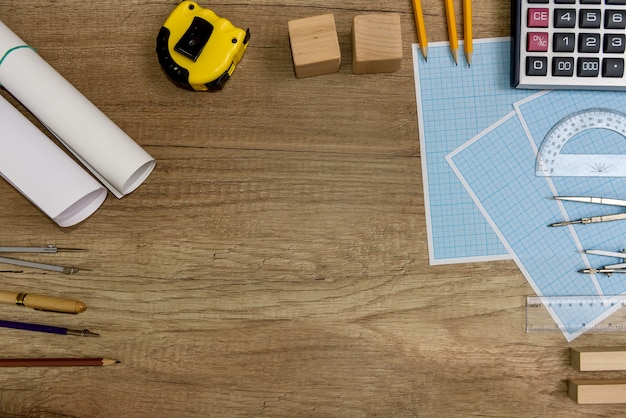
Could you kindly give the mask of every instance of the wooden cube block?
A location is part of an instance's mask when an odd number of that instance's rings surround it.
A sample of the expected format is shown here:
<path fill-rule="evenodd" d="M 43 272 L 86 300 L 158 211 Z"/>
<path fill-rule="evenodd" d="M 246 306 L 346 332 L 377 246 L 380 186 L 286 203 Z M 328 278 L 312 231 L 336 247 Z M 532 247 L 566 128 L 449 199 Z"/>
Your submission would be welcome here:
<path fill-rule="evenodd" d="M 400 16 L 396 13 L 383 13 L 379 14 L 358 15 L 353 18 L 352 33 L 351 32 L 352 42 L 353 74 L 359 74 L 390 72 L 397 71 L 400 67 L 403 55 L 402 46 Z"/>
<path fill-rule="evenodd" d="M 568 381 L 568 396 L 579 404 L 599 404 L 622 403 L 626 403 L 626 379 L 577 379 Z"/>
<path fill-rule="evenodd" d="M 579 371 L 617 371 L 626 370 L 626 349 L 622 348 L 570 348 L 570 361 L 572 366 Z"/>
<path fill-rule="evenodd" d="M 302 78 L 332 73 L 340 70 L 341 56 L 334 16 L 333 14 L 326 14 L 317 16 L 288 21 L 288 28 L 295 73 L 297 78 Z"/>

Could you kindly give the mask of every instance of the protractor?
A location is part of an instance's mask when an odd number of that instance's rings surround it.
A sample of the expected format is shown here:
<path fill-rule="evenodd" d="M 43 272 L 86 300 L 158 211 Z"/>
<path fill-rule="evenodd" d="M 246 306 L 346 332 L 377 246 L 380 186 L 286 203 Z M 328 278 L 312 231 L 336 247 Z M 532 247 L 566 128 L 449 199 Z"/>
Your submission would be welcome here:
<path fill-rule="evenodd" d="M 626 138 L 626 114 L 612 109 L 594 108 L 569 114 L 552 127 L 545 137 L 539 149 L 536 162 L 536 176 L 602 177 L 626 177 L 626 154 L 597 154 L 565 153 L 561 152 L 569 140 L 588 131 L 597 130 L 607 130 L 612 131 Z"/>

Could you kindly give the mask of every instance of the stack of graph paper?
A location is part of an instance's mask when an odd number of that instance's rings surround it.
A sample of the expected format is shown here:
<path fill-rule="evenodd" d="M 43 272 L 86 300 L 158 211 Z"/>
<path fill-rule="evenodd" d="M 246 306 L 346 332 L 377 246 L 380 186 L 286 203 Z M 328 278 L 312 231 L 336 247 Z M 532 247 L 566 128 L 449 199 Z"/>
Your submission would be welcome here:
<path fill-rule="evenodd" d="M 540 176 L 536 175 L 537 155 L 546 136 L 569 116 L 599 109 L 610 114 L 626 114 L 626 102 L 620 92 L 516 90 L 510 87 L 510 39 L 475 40 L 472 67 L 455 66 L 445 43 L 429 45 L 428 63 L 423 60 L 415 44 L 413 50 L 429 244 L 430 263 L 434 265 L 508 259 L 513 259 L 539 296 L 616 295 L 626 292 L 626 275 L 580 274 L 579 269 L 600 266 L 608 261 L 583 253 L 584 249 L 620 250 L 626 247 L 626 221 L 613 222 L 555 228 L 547 225 L 566 219 L 619 212 L 619 208 L 557 201 L 552 196 L 594 196 L 626 198 L 626 178 L 610 176 L 610 165 L 589 162 L 587 169 L 603 175 L 578 177 L 564 176 Z M 590 129 L 580 135 L 575 135 L 558 150 L 564 154 L 626 155 L 626 138 L 617 132 L 606 129 Z M 575 317 L 580 323 L 593 324 L 609 316 L 613 308 L 608 307 L 598 312 L 589 312 L 572 308 L 551 312 L 557 324 Z M 564 331 L 567 340 L 575 339 L 582 331 Z"/>

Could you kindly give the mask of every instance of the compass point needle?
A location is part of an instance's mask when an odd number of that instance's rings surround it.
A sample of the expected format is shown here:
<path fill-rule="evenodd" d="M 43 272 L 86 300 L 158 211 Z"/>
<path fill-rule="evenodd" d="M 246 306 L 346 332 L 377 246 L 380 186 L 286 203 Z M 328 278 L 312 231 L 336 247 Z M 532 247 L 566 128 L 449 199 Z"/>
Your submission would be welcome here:
<path fill-rule="evenodd" d="M 548 225 L 548 226 L 553 227 L 559 227 L 572 225 L 577 224 L 581 224 L 585 222 L 582 220 L 575 220 L 573 221 L 565 221 L 553 223 Z"/>

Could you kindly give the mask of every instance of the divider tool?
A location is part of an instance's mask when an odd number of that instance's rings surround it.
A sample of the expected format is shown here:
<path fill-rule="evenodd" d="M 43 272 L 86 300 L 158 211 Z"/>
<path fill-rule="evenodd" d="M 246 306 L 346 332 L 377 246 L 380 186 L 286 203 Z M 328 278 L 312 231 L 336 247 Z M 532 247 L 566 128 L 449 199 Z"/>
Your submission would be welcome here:
<path fill-rule="evenodd" d="M 73 274 L 79 271 L 78 267 L 65 266 L 29 261 L 5 257 L 0 257 L 0 263 L 45 270 L 59 272 L 65 274 Z M 81 252 L 86 250 L 75 248 L 60 248 L 53 245 L 49 245 L 44 247 L 0 247 L 0 253 L 47 253 L 70 252 Z"/>
<path fill-rule="evenodd" d="M 554 196 L 553 198 L 556 200 L 605 205 L 609 205 L 622 207 L 626 207 L 626 200 L 609 198 L 584 196 Z M 618 213 L 616 214 L 605 215 L 586 217 L 576 220 L 564 221 L 550 224 L 551 227 L 557 227 L 575 224 L 584 224 L 606 222 L 626 219 L 626 213 Z"/>
<path fill-rule="evenodd" d="M 584 253 L 594 255 L 604 256 L 617 258 L 622 260 L 622 262 L 614 264 L 606 265 L 600 268 L 594 268 L 579 270 L 580 273 L 592 274 L 596 274 L 601 273 L 609 275 L 616 273 L 626 273 L 626 252 L 622 251 L 589 250 L 584 250 Z"/>

